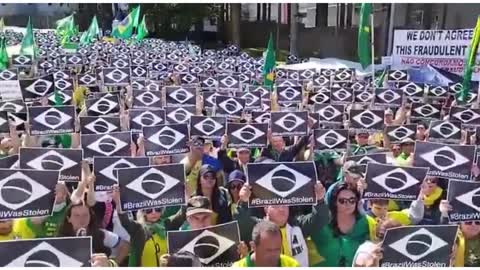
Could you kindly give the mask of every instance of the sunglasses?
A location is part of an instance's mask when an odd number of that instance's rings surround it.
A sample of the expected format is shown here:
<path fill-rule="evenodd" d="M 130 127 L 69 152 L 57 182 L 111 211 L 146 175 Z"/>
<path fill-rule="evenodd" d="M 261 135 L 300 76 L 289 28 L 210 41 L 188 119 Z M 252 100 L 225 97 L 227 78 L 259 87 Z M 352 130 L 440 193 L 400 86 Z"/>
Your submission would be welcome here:
<path fill-rule="evenodd" d="M 237 189 L 240 190 L 241 189 L 243 185 L 241 184 L 235 184 L 237 185 L 233 184 L 228 187 L 233 190 Z"/>
<path fill-rule="evenodd" d="M 158 213 L 162 213 L 163 211 L 163 209 L 161 208 L 152 208 L 150 209 L 146 209 L 145 212 L 146 214 L 150 214 L 154 211 Z"/>
<path fill-rule="evenodd" d="M 480 221 L 468 221 L 463 223 L 466 225 L 475 225 L 480 226 Z"/>
<path fill-rule="evenodd" d="M 216 179 L 215 175 L 211 174 L 204 174 L 202 177 L 207 180 L 214 180 Z"/>
<path fill-rule="evenodd" d="M 352 198 L 340 198 L 339 197 L 338 202 L 342 205 L 348 204 L 353 205 L 357 203 L 357 199 L 354 197 L 350 197 Z"/>

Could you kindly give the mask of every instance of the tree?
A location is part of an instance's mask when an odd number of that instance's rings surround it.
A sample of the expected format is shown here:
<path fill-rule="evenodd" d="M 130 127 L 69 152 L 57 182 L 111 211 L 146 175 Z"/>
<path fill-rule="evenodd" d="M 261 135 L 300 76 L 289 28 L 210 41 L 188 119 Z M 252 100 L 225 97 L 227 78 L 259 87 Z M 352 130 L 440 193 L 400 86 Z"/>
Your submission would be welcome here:
<path fill-rule="evenodd" d="M 316 6 L 316 15 L 315 17 L 316 27 L 327 27 L 328 25 L 328 3 L 317 3 Z"/>
<path fill-rule="evenodd" d="M 232 21 L 231 19 L 232 31 L 232 42 L 239 47 L 240 47 L 241 43 L 240 44 L 241 34 L 240 30 L 241 18 L 241 4 L 237 3 L 232 3 L 231 5 L 230 3 L 231 9 L 231 13 Z"/>

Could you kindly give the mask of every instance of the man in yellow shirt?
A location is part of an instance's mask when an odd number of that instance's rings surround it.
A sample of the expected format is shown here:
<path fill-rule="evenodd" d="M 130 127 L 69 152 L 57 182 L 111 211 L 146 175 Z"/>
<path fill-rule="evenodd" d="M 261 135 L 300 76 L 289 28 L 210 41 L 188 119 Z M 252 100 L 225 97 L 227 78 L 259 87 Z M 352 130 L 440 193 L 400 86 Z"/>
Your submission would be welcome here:
<path fill-rule="evenodd" d="M 253 252 L 249 254 L 244 258 L 234 263 L 231 267 L 299 267 L 300 265 L 296 260 L 291 257 L 281 254 L 282 245 L 282 241 L 280 229 L 275 223 L 265 220 L 264 220 L 256 224 L 252 232 L 252 241 L 250 242 Z"/>

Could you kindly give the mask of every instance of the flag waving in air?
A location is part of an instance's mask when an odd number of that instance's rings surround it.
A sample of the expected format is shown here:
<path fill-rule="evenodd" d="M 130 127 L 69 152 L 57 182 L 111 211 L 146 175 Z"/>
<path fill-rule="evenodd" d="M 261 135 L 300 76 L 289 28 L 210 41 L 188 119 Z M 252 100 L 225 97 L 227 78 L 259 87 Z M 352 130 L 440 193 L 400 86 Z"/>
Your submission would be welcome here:
<path fill-rule="evenodd" d="M 4 37 L 0 37 L 0 71 L 1 71 L 8 68 L 9 60 L 7 51 L 6 46 L 6 38 Z"/>
<path fill-rule="evenodd" d="M 370 39 L 371 31 L 374 31 L 371 27 L 369 18 L 372 12 L 372 3 L 363 3 L 361 5 L 359 25 L 358 36 L 357 48 L 359 61 L 364 69 L 370 65 L 372 60 L 371 59 L 371 43 Z"/>
<path fill-rule="evenodd" d="M 33 27 L 31 22 L 31 18 L 29 16 L 29 18 L 26 31 L 24 36 L 22 40 L 20 52 L 21 55 L 30 55 L 34 57 L 35 57 L 36 53 L 36 46 L 33 31 Z"/>
<path fill-rule="evenodd" d="M 459 94 L 458 101 L 463 102 L 467 101 L 468 94 L 470 90 L 472 74 L 474 69 L 477 57 L 477 53 L 480 40 L 480 15 L 477 19 L 476 27 L 474 28 L 474 33 L 468 53 L 467 59 L 465 63 L 462 90 Z"/>
<path fill-rule="evenodd" d="M 138 28 L 137 27 L 137 32 L 136 39 L 139 41 L 143 40 L 148 34 L 148 30 L 146 26 L 145 15 L 144 15 L 140 24 Z"/>
<path fill-rule="evenodd" d="M 133 33 L 133 29 L 138 27 L 139 23 L 140 11 L 140 5 L 139 5 L 130 12 L 128 16 L 118 24 L 114 30 L 113 29 L 112 35 L 117 38 L 126 39 L 130 38 L 131 37 Z"/>
<path fill-rule="evenodd" d="M 264 57 L 263 78 L 263 84 L 266 86 L 270 87 L 273 85 L 274 77 L 274 70 L 276 62 L 275 55 L 275 53 L 273 45 L 273 38 L 271 32 L 270 35 L 268 43 L 267 48 L 267 49 L 264 53 Z"/>
<path fill-rule="evenodd" d="M 98 36 L 100 33 L 99 27 L 96 16 L 95 15 L 88 29 L 88 30 L 83 33 L 80 39 L 80 43 L 83 44 L 89 44 L 93 42 Z"/>

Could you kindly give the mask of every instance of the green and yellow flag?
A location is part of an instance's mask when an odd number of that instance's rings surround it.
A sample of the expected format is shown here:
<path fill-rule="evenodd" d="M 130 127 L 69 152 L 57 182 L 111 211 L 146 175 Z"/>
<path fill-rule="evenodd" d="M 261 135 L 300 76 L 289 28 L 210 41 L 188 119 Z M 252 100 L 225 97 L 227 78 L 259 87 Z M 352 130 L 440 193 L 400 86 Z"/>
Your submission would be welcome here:
<path fill-rule="evenodd" d="M 115 38 L 126 39 L 130 38 L 131 37 L 133 33 L 133 29 L 138 27 L 139 23 L 140 11 L 140 5 L 139 5 L 130 12 L 128 16 L 117 25 L 113 31 L 112 34 Z"/>
<path fill-rule="evenodd" d="M 143 40 L 148 34 L 149 33 L 147 28 L 146 25 L 145 19 L 145 15 L 144 15 L 140 24 L 137 29 L 137 32 L 136 39 L 139 41 Z"/>
<path fill-rule="evenodd" d="M 4 20 L 4 19 L 2 16 L 0 19 L 0 32 L 4 32 L 5 25 Z"/>
<path fill-rule="evenodd" d="M 33 27 L 31 22 L 31 18 L 29 17 L 28 23 L 27 25 L 26 32 L 22 40 L 20 52 L 21 55 L 29 55 L 33 56 L 34 59 L 36 55 L 36 47 L 35 40 L 33 32 Z"/>
<path fill-rule="evenodd" d="M 472 74 L 475 66 L 477 57 L 477 53 L 480 41 L 480 16 L 479 16 L 474 30 L 474 34 L 468 51 L 468 55 L 465 63 L 463 80 L 461 93 L 460 91 L 457 101 L 464 102 L 467 100 L 469 91 L 470 91 Z"/>
<path fill-rule="evenodd" d="M 263 77 L 263 85 L 269 87 L 270 87 L 271 90 L 275 78 L 274 69 L 276 64 L 275 51 L 273 45 L 273 37 L 271 33 L 270 34 L 269 40 L 268 42 L 267 49 L 264 53 L 264 60 L 263 73 L 262 71 Z"/>
<path fill-rule="evenodd" d="M 369 18 L 372 12 L 372 3 L 363 3 L 361 5 L 359 25 L 358 36 L 357 48 L 359 61 L 364 69 L 371 64 L 371 45 L 370 36 L 372 31 Z"/>
<path fill-rule="evenodd" d="M 74 33 L 75 33 L 75 25 L 74 20 L 74 16 L 73 14 L 66 17 L 56 21 L 56 33 L 57 35 L 62 37 L 66 35 L 70 35 Z"/>
<path fill-rule="evenodd" d="M 4 37 L 0 37 L 0 71 L 4 70 L 8 68 L 9 60 L 9 59 L 6 46 L 6 38 Z"/>
<path fill-rule="evenodd" d="M 96 17 L 95 15 L 87 31 L 83 32 L 83 33 L 80 39 L 80 43 L 83 44 L 89 44 L 93 42 L 98 36 L 100 33 L 98 22 Z"/>

